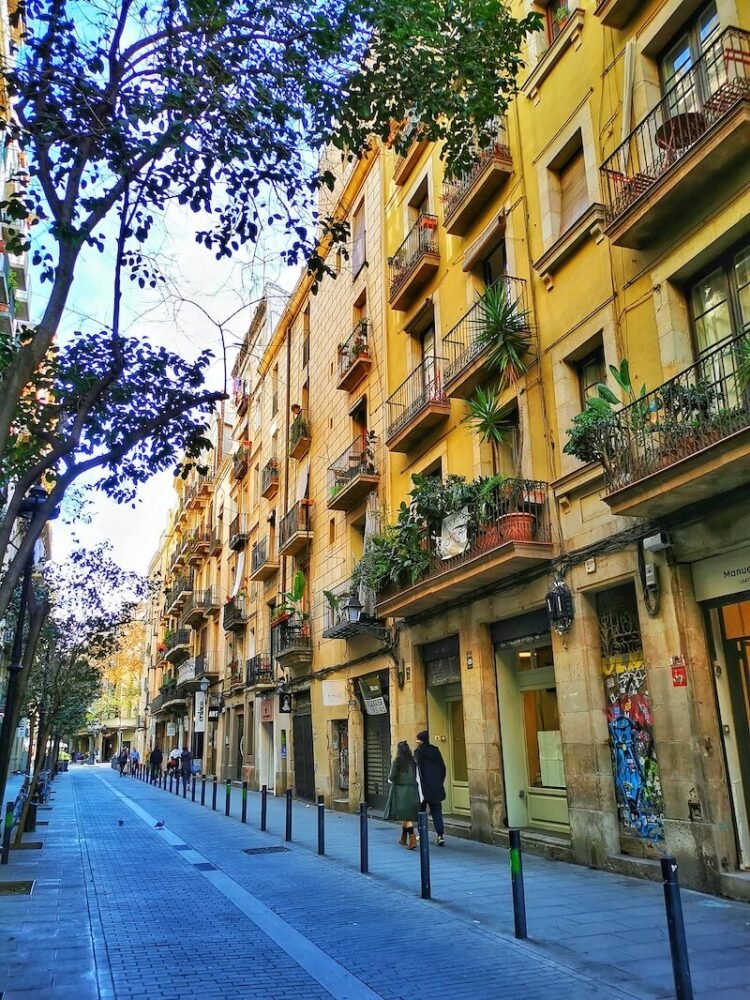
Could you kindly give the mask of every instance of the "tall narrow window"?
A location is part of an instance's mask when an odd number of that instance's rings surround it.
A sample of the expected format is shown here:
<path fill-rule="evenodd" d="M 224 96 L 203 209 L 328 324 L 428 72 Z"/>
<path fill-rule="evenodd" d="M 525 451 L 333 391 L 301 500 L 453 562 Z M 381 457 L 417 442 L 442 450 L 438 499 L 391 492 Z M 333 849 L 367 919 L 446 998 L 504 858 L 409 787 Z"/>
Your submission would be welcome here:
<path fill-rule="evenodd" d="M 583 213 L 589 204 L 583 148 L 579 146 L 572 154 L 565 164 L 560 167 L 558 174 L 560 190 L 560 234 L 564 233 Z"/>
<path fill-rule="evenodd" d="M 310 353 L 310 306 L 308 305 L 304 311 L 303 316 L 302 343 L 302 367 L 308 366 Z"/>
<path fill-rule="evenodd" d="M 278 381 L 279 377 L 278 364 L 274 366 L 272 374 L 272 398 L 271 415 L 274 416 L 278 411 Z"/>
<path fill-rule="evenodd" d="M 362 269 L 366 261 L 366 232 L 365 221 L 364 202 L 362 202 L 355 211 L 352 220 L 352 270 L 353 278 L 356 278 Z"/>
<path fill-rule="evenodd" d="M 587 399 L 598 396 L 597 385 L 605 382 L 605 365 L 603 348 L 599 346 L 576 364 L 579 384 L 581 409 L 586 409 Z"/>

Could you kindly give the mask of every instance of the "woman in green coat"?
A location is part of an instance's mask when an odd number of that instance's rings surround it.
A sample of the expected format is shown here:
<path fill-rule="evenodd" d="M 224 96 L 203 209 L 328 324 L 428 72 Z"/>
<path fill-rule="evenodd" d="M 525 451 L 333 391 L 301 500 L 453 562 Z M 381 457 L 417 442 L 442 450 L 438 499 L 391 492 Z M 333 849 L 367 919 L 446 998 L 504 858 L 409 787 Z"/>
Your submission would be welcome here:
<path fill-rule="evenodd" d="M 414 823 L 417 818 L 419 807 L 419 798 L 416 773 L 416 763 L 409 745 L 405 740 L 398 744 L 396 756 L 393 762 L 388 779 L 390 785 L 383 818 L 402 821 L 402 832 L 399 843 L 411 851 L 417 847 L 417 840 L 414 829 Z"/>

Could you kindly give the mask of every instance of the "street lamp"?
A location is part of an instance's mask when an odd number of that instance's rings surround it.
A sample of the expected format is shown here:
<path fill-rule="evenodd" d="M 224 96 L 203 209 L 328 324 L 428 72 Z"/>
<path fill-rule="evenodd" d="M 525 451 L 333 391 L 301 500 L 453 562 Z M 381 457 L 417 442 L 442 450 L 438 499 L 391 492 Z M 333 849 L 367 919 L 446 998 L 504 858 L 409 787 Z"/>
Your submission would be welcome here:
<path fill-rule="evenodd" d="M 358 597 L 357 592 L 353 590 L 345 602 L 341 606 L 341 610 L 346 617 L 349 623 L 354 624 L 358 624 L 361 618 L 363 606 Z"/>

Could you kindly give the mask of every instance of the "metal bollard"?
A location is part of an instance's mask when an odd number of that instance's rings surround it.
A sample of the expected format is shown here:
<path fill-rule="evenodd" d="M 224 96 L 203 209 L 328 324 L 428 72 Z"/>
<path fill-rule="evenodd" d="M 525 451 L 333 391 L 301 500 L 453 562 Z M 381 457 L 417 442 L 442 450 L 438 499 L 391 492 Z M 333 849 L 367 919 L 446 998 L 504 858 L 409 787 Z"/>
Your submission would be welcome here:
<path fill-rule="evenodd" d="M 226 782 L 225 805 L 225 816 L 228 817 L 230 816 L 231 806 L 231 779 L 227 779 Z"/>
<path fill-rule="evenodd" d="M 368 807 L 366 802 L 361 802 L 359 807 L 360 827 L 360 871 L 365 874 L 369 872 L 369 855 L 368 832 L 368 816 L 367 811 Z"/>
<path fill-rule="evenodd" d="M 420 811 L 418 815 L 421 885 L 421 897 L 424 899 L 431 899 L 430 863 L 429 858 L 429 843 L 428 820 L 427 813 Z"/>
<path fill-rule="evenodd" d="M 217 786 L 216 777 L 214 776 L 212 780 L 212 811 L 216 811 L 217 805 Z"/>
<path fill-rule="evenodd" d="M 661 864 L 667 921 L 676 1000 L 692 1000 L 693 993 L 683 915 L 678 878 L 678 867 L 675 857 L 661 857 Z"/>
<path fill-rule="evenodd" d="M 286 789 L 286 812 L 285 835 L 285 842 L 292 842 L 292 789 Z"/>
<path fill-rule="evenodd" d="M 7 865 L 9 860 L 10 845 L 14 811 L 15 805 L 13 801 L 7 801 L 6 807 L 2 841 L 2 851 L 0 859 L 0 864 Z"/>
<path fill-rule="evenodd" d="M 205 806 L 206 779 L 205 776 L 202 776 L 201 783 L 201 795 L 200 802 L 201 806 Z"/>
<path fill-rule="evenodd" d="M 263 784 L 261 790 L 261 806 L 260 831 L 266 831 L 267 827 L 267 796 L 268 794 L 267 785 Z"/>
<path fill-rule="evenodd" d="M 173 773 L 174 772 L 170 771 L 169 776 L 169 793 L 171 794 L 173 790 Z"/>
<path fill-rule="evenodd" d="M 525 896 L 523 876 L 520 831 L 517 829 L 510 829 L 509 836 L 510 862 L 512 885 L 512 894 L 514 917 L 514 934 L 517 939 L 527 939 L 527 931 L 525 901 Z"/>
<path fill-rule="evenodd" d="M 246 823 L 247 819 L 247 781 L 242 781 L 242 798 L 241 819 L 241 823 Z"/>
<path fill-rule="evenodd" d="M 180 772 L 175 772 L 175 795 L 179 795 L 181 782 L 181 776 Z"/>
<path fill-rule="evenodd" d="M 183 794 L 183 799 L 186 799 L 187 795 L 187 789 L 188 781 L 186 776 L 182 776 Z"/>
<path fill-rule="evenodd" d="M 317 821 L 318 843 L 317 852 L 320 856 L 325 855 L 325 814 L 324 797 L 318 794 L 317 801 Z"/>
<path fill-rule="evenodd" d="M 196 779 L 193 774 L 191 781 L 191 800 L 194 804 L 196 795 Z"/>

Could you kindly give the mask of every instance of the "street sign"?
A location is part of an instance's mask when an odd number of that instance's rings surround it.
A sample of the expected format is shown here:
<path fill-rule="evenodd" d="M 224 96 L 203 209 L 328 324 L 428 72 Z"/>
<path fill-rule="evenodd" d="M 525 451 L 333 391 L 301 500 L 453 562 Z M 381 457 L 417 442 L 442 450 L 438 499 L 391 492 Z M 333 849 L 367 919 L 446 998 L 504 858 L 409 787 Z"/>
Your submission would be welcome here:
<path fill-rule="evenodd" d="M 212 705 L 208 707 L 208 721 L 214 723 L 218 722 L 219 717 L 220 713 L 220 707 L 217 705 Z"/>

